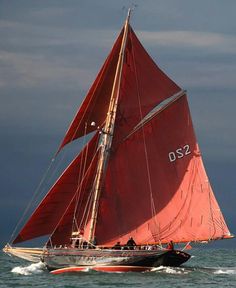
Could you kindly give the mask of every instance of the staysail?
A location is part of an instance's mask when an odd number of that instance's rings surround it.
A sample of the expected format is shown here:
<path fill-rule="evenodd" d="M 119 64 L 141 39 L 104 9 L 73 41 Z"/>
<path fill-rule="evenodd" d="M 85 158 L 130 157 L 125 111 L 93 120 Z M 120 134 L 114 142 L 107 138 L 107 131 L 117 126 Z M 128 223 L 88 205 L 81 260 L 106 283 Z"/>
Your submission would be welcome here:
<path fill-rule="evenodd" d="M 73 198 L 77 195 L 78 199 L 83 198 L 83 193 L 85 192 L 79 189 L 81 183 L 83 179 L 83 175 L 85 175 L 87 171 L 96 152 L 98 144 L 99 133 L 96 133 L 90 141 L 84 148 L 80 153 L 71 163 L 61 175 L 34 212 L 20 232 L 13 242 L 13 244 L 21 242 L 42 236 L 51 234 L 53 232 L 68 206 Z M 72 223 L 70 223 L 70 228 L 72 228 Z"/>
<path fill-rule="evenodd" d="M 97 151 L 88 168 L 78 188 L 81 192 L 80 198 L 75 194 L 58 223 L 51 236 L 48 242 L 48 246 L 52 243 L 54 245 L 68 245 L 71 243 L 71 239 L 72 231 L 78 231 L 82 230 L 84 231 L 83 235 L 85 239 L 88 239 L 90 219 L 91 219 L 91 214 L 92 198 L 93 194 L 92 194 L 97 165 L 98 161 L 99 151 Z"/>

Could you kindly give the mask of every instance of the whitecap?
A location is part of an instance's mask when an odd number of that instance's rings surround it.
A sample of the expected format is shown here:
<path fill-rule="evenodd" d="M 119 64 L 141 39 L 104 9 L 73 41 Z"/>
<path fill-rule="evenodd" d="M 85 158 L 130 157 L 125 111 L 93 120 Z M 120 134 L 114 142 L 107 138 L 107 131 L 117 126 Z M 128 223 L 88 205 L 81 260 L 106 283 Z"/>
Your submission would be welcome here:
<path fill-rule="evenodd" d="M 157 271 L 161 271 L 166 268 L 164 266 L 160 266 L 158 267 L 152 268 L 151 272 L 152 271 L 153 272 Z"/>
<path fill-rule="evenodd" d="M 19 266 L 15 267 L 10 271 L 13 273 L 19 274 L 22 275 L 29 275 L 42 273 L 45 269 L 45 264 L 42 262 L 37 262 L 39 263 L 34 263 L 28 266 Z"/>
<path fill-rule="evenodd" d="M 230 275 L 236 274 L 236 270 L 233 268 L 221 268 L 213 272 L 215 274 L 230 274 L 228 275 L 232 274 Z"/>
<path fill-rule="evenodd" d="M 161 267 L 154 268 L 150 271 L 155 272 L 160 272 L 170 274 L 187 274 L 191 271 L 187 271 L 185 268 L 173 267 L 159 266 Z"/>

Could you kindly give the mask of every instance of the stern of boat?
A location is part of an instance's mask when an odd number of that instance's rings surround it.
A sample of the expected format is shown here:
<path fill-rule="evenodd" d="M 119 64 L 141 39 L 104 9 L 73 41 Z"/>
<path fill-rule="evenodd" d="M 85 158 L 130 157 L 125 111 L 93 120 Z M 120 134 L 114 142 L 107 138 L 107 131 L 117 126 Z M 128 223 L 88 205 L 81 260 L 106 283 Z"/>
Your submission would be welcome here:
<path fill-rule="evenodd" d="M 179 266 L 188 261 L 191 257 L 191 255 L 183 251 L 177 250 L 170 250 L 160 256 L 155 263 L 155 265 L 156 267 L 161 266 L 180 267 Z"/>

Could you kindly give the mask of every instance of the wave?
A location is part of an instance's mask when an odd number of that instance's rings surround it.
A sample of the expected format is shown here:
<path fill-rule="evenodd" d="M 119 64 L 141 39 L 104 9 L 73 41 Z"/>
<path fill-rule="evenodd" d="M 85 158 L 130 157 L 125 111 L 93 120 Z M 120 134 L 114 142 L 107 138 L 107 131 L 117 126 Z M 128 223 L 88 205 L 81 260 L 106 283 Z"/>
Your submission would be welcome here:
<path fill-rule="evenodd" d="M 169 274 L 187 274 L 192 271 L 185 268 L 173 267 L 159 266 L 161 267 L 154 268 L 150 271 L 153 272 L 159 272 Z"/>
<path fill-rule="evenodd" d="M 219 268 L 215 271 L 212 273 L 217 274 L 222 274 L 235 275 L 236 273 L 236 268 L 232 267 L 233 268 Z"/>
<path fill-rule="evenodd" d="M 171 267 L 159 266 L 161 267 L 154 268 L 150 271 L 153 272 L 171 274 L 181 274 L 198 273 L 198 272 L 202 273 L 215 274 L 215 275 L 219 274 L 236 275 L 236 267 Z"/>
<path fill-rule="evenodd" d="M 154 268 L 149 272 L 154 272 L 158 273 L 183 275 L 185 274 L 201 272 L 199 273 L 205 273 L 217 275 L 223 274 L 228 275 L 236 275 L 236 267 L 171 267 L 161 266 L 159 267 Z M 46 266 L 43 262 L 39 262 L 26 266 L 19 266 L 15 267 L 10 271 L 13 273 L 21 275 L 28 275 L 37 274 L 41 273 L 46 270 Z M 89 269 L 83 270 L 83 272 L 94 272 Z"/>
<path fill-rule="evenodd" d="M 10 271 L 13 273 L 19 274 L 22 275 L 29 275 L 42 273 L 46 268 L 44 263 L 42 262 L 37 262 L 39 263 L 34 263 L 28 266 L 19 266 L 15 267 Z"/>

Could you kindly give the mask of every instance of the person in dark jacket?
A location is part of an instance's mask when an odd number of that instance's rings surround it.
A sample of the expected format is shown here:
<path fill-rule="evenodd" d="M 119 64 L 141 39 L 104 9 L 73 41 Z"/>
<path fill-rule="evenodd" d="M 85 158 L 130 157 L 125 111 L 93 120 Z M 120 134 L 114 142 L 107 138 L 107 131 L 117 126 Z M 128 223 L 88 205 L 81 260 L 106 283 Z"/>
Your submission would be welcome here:
<path fill-rule="evenodd" d="M 136 247 L 136 244 L 133 238 L 131 237 L 130 237 L 126 244 L 126 246 L 129 250 L 133 250 L 134 248 L 135 245 Z"/>

